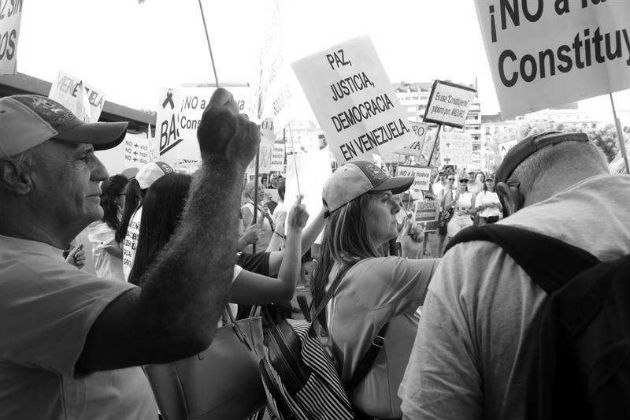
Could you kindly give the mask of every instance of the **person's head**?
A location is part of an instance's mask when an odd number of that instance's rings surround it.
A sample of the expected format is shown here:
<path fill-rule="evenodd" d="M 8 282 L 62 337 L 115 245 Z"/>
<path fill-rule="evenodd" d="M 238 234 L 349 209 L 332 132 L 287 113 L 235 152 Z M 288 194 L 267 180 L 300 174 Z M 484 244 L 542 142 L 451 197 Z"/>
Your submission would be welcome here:
<path fill-rule="evenodd" d="M 158 179 L 168 173 L 173 173 L 172 167 L 163 162 L 150 162 L 142 167 L 128 183 L 125 189 L 124 205 L 120 225 L 116 232 L 115 238 L 117 242 L 121 243 L 124 239 L 127 233 L 129 224 L 134 214 L 142 205 L 143 200 L 149 187 Z"/>
<path fill-rule="evenodd" d="M 485 181 L 485 174 L 482 172 L 478 172 L 476 175 L 475 179 L 475 183 L 478 184 L 483 184 Z"/>
<path fill-rule="evenodd" d="M 407 190 L 413 182 L 413 177 L 402 177 L 392 178 L 371 162 L 359 161 L 347 164 L 337 169 L 324 185 L 322 196 L 326 220 L 322 244 L 321 260 L 315 273 L 312 288 L 315 301 L 321 300 L 330 271 L 335 262 L 344 266 L 365 258 L 384 256 L 383 248 L 389 240 L 398 236 L 396 214 L 400 209 L 395 196 Z"/>
<path fill-rule="evenodd" d="M 461 176 L 463 177 L 460 177 L 457 188 L 459 193 L 463 193 L 467 191 L 469 179 L 464 175 Z"/>
<path fill-rule="evenodd" d="M 450 189 L 455 188 L 455 183 L 456 179 L 454 174 L 447 174 L 447 187 Z"/>
<path fill-rule="evenodd" d="M 255 184 L 253 181 L 247 183 L 243 191 L 243 195 L 244 201 L 254 201 L 255 193 Z M 258 186 L 258 198 L 257 202 L 262 204 L 265 197 L 265 193 L 263 185 L 259 183 Z"/>
<path fill-rule="evenodd" d="M 127 123 L 84 123 L 63 106 L 45 97 L 34 95 L 15 95 L 0 99 L 0 209 L 3 216 L 0 221 L 0 230 L 31 239 L 45 242 L 62 249 L 82 230 L 90 223 L 103 218 L 103 210 L 100 205 L 100 191 L 99 183 L 108 177 L 107 170 L 94 154 L 94 150 L 104 150 L 117 146 L 125 136 Z"/>
<path fill-rule="evenodd" d="M 438 174 L 438 179 L 443 183 L 445 183 L 447 178 L 447 174 L 443 171 L 440 171 Z"/>
<path fill-rule="evenodd" d="M 285 184 L 284 180 L 280 180 L 282 181 L 278 182 L 278 194 L 281 201 L 284 201 L 285 193 Z"/>
<path fill-rule="evenodd" d="M 492 177 L 488 177 L 484 183 L 484 191 L 495 192 L 495 187 L 494 180 Z"/>
<path fill-rule="evenodd" d="M 141 278 L 160 251 L 168 242 L 175 231 L 183 212 L 188 195 L 192 179 L 190 175 L 178 173 L 169 173 L 156 180 L 147 191 L 146 195 L 143 201 L 139 235 L 134 264 L 129 276 L 129 281 L 135 284 L 139 284 Z"/>
<path fill-rule="evenodd" d="M 101 183 L 101 192 L 100 203 L 104 213 L 102 219 L 111 229 L 116 230 L 119 228 L 122 212 L 124 207 L 124 190 L 128 181 L 127 178 L 122 175 L 114 175 Z"/>
<path fill-rule="evenodd" d="M 475 172 L 473 171 L 469 171 L 467 177 L 469 181 L 471 181 L 475 180 Z"/>
<path fill-rule="evenodd" d="M 496 189 L 507 215 L 512 214 L 524 207 L 541 201 L 589 177 L 609 173 L 607 162 L 602 152 L 590 142 L 586 134 L 582 133 L 571 133 L 550 132 L 528 137 L 515 145 L 507 154 L 495 174 Z"/>

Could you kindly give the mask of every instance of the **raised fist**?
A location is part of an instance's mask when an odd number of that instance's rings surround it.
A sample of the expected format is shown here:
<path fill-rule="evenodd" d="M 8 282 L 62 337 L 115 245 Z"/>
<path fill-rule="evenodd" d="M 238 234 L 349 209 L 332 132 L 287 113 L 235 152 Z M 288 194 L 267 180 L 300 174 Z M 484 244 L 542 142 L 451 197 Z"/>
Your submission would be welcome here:
<path fill-rule="evenodd" d="M 305 226 L 309 217 L 308 212 L 305 207 L 302 203 L 303 196 L 301 194 L 289 212 L 287 220 L 288 229 L 303 229 Z"/>
<path fill-rule="evenodd" d="M 256 124 L 249 121 L 247 116 L 238 114 L 238 107 L 231 93 L 222 88 L 217 88 L 203 114 L 197 133 L 201 154 L 203 159 L 213 156 L 223 157 L 232 163 L 238 164 L 244 170 L 256 154 L 260 140 L 259 130 Z"/>

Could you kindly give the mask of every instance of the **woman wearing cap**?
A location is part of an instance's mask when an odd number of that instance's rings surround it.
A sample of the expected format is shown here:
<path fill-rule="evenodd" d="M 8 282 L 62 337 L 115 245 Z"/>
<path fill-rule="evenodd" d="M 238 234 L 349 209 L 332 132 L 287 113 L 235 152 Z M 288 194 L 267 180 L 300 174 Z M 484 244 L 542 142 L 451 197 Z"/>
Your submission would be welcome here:
<path fill-rule="evenodd" d="M 494 187 L 494 179 L 490 177 L 485 181 L 483 191 L 479 192 L 475 199 L 475 209 L 479 217 L 479 224 L 480 226 L 485 224 L 494 223 L 499 220 L 502 214 L 502 206 Z"/>
<path fill-rule="evenodd" d="M 453 194 L 453 198 L 445 203 L 445 210 L 449 211 L 450 207 L 454 208 L 454 214 L 447 226 L 447 234 L 449 242 L 461 229 L 473 225 L 473 221 L 470 217 L 475 214 L 473 203 L 473 195 L 467 188 L 469 180 L 464 173 L 460 179 L 457 189 Z"/>
<path fill-rule="evenodd" d="M 387 255 L 386 243 L 397 236 L 396 215 L 400 209 L 394 196 L 407 190 L 413 182 L 413 177 L 391 178 L 372 163 L 358 161 L 341 166 L 329 179 L 323 188 L 323 201 L 328 211 L 322 244 L 321 261 L 317 268 L 311 285 L 314 308 L 320 306 L 328 292 L 332 293 L 332 298 L 318 318 L 329 332 L 328 346 L 334 357 L 344 385 L 349 386 L 360 362 L 378 333 L 386 335 L 385 343 L 365 376 L 351 392 L 350 398 L 356 409 L 364 414 L 381 418 L 401 418 L 400 401 L 397 394 L 416 333 L 419 316 L 416 311 L 423 303 L 431 276 L 436 268 L 438 259 L 413 260 Z M 387 331 L 381 330 L 387 324 Z"/>

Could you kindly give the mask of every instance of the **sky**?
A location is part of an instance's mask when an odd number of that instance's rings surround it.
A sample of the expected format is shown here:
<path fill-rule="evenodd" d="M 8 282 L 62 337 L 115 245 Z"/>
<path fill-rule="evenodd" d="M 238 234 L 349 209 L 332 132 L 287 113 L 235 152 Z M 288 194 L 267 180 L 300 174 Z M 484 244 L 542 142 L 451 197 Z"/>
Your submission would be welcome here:
<path fill-rule="evenodd" d="M 18 71 L 51 82 L 61 70 L 80 78 L 105 93 L 106 99 L 129 107 L 156 110 L 159 88 L 190 83 L 210 83 L 214 80 L 199 7 L 197 0 L 146 0 L 142 5 L 136 0 L 24 0 L 18 55 Z M 424 82 L 440 79 L 466 84 L 477 82 L 483 114 L 497 113 L 499 109 L 475 12 L 474 0 L 391 0 L 385 1 L 357 0 L 279 0 L 286 59 L 291 62 L 360 35 L 370 36 L 391 81 Z M 252 79 L 264 33 L 270 19 L 273 0 L 202 0 L 220 83 L 246 83 Z M 602 118 L 612 118 L 609 97 L 604 96 L 580 102 L 580 108 Z M 630 89 L 615 94 L 617 109 L 624 123 L 630 124 Z"/>

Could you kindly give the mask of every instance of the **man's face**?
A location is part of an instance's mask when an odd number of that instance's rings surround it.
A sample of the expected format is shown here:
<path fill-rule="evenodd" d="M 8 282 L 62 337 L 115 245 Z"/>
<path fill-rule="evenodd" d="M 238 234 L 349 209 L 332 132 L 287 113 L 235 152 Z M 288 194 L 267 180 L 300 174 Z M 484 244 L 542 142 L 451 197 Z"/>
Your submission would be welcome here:
<path fill-rule="evenodd" d="M 33 195 L 34 205 L 42 206 L 42 210 L 49 219 L 58 226 L 64 228 L 81 230 L 90 223 L 103 218 L 103 210 L 100 205 L 100 191 L 99 183 L 108 177 L 106 169 L 94 154 L 93 146 L 88 144 L 77 144 L 67 143 L 51 140 L 38 147 L 31 173 L 33 185 Z"/>

